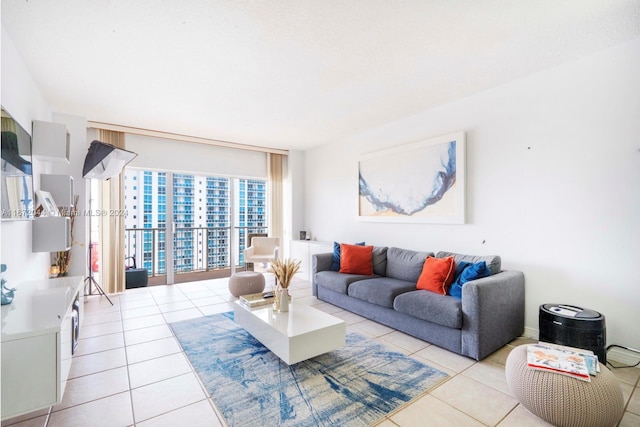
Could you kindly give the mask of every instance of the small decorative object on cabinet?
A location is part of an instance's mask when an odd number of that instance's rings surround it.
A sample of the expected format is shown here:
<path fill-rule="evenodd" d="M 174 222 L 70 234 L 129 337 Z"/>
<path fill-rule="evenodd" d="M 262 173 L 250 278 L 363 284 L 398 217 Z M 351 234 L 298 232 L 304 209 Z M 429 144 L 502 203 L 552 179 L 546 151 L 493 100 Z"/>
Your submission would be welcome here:
<path fill-rule="evenodd" d="M 54 264 L 50 266 L 49 271 L 49 278 L 56 278 L 60 274 L 60 270 L 58 266 Z"/>
<path fill-rule="evenodd" d="M 70 137 L 65 124 L 33 120 L 33 156 L 41 160 L 50 161 L 60 161 L 69 163 L 70 141 Z"/>
<path fill-rule="evenodd" d="M 13 301 L 14 297 L 15 288 L 8 288 L 6 285 L 7 281 L 2 276 L 1 281 L 1 305 L 5 305 L 9 304 Z M 1 264 L 1 273 L 4 273 L 6 270 L 6 264 Z"/>

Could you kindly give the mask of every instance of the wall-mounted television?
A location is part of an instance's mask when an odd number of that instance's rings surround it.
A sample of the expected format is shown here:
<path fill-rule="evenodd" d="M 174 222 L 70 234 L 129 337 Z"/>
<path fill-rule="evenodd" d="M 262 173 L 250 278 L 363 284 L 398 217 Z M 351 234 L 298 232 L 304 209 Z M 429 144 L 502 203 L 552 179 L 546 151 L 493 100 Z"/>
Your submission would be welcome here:
<path fill-rule="evenodd" d="M 0 164 L 1 180 L 1 220 L 22 220 L 33 219 L 35 215 L 32 169 L 32 144 L 31 137 L 2 107 L 1 112 L 1 159 Z"/>

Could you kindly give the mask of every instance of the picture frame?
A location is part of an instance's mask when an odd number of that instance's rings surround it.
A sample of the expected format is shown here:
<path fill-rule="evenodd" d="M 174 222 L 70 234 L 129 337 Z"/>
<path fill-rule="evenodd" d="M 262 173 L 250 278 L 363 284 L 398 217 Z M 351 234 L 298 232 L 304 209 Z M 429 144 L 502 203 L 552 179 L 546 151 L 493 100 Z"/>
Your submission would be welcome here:
<path fill-rule="evenodd" d="M 363 155 L 358 162 L 358 219 L 364 221 L 445 224 L 465 224 L 465 198 L 466 138 L 464 132 L 457 132 Z"/>
<path fill-rule="evenodd" d="M 60 213 L 54 199 L 50 193 L 42 190 L 39 190 L 36 192 L 38 200 L 38 203 L 42 205 L 43 209 L 42 210 L 41 216 L 60 216 Z"/>

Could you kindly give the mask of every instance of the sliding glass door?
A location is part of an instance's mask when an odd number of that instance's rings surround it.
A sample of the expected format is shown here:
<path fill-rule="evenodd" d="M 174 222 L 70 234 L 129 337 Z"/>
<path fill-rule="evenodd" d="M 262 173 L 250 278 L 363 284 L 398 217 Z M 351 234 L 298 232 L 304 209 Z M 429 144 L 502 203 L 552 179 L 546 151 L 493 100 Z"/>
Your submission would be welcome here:
<path fill-rule="evenodd" d="M 127 168 L 125 172 L 125 207 L 127 211 L 125 249 L 128 257 L 135 256 L 138 266 L 146 268 L 149 274 L 149 284 L 170 284 L 229 276 L 232 270 L 243 267 L 242 253 L 247 233 L 263 233 L 267 232 L 266 181 L 163 171 L 156 171 Z"/>

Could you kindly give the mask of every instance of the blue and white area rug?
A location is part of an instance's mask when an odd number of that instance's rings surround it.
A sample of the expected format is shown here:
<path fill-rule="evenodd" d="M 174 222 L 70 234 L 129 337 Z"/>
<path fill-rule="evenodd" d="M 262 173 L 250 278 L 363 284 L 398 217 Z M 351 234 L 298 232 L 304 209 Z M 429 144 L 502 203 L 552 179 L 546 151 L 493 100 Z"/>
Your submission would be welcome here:
<path fill-rule="evenodd" d="M 426 392 L 448 376 L 444 373 L 355 333 L 347 333 L 345 347 L 291 366 L 287 365 L 234 321 L 232 312 L 172 323 L 171 327 L 190 361 L 221 412 L 230 426 L 368 426 Z"/>

